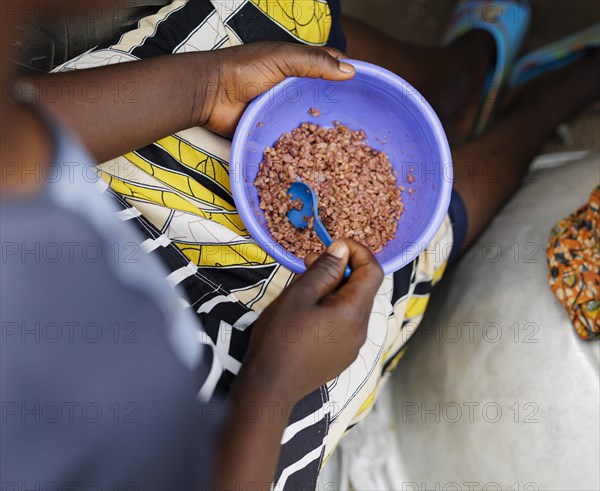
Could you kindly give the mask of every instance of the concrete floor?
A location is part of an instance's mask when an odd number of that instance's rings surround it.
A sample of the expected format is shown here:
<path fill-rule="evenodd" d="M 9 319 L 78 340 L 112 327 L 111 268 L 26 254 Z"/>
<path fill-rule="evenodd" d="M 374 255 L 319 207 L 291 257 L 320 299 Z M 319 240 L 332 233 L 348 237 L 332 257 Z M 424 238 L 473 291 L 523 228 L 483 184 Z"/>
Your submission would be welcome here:
<path fill-rule="evenodd" d="M 361 19 L 377 27 L 397 39 L 423 45 L 437 45 L 442 37 L 449 14 L 455 2 L 454 0 L 342 0 L 342 9 L 345 14 Z M 600 21 L 600 1 L 594 0 L 530 0 L 532 11 L 531 26 L 528 38 L 525 44 L 524 53 Z M 596 106 L 595 110 L 586 111 L 569 124 L 571 140 L 565 144 L 556 139 L 548 142 L 544 151 L 559 151 L 593 149 L 600 150 L 600 112 Z"/>

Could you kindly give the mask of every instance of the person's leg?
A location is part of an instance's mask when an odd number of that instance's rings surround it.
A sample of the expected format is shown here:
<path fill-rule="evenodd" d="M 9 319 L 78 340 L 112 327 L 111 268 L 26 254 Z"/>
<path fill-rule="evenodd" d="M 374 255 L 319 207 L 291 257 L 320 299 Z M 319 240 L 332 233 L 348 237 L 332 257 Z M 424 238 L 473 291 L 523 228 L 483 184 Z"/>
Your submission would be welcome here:
<path fill-rule="evenodd" d="M 426 97 L 438 114 L 451 144 L 457 144 L 465 140 L 473 128 L 481 103 L 483 87 L 495 57 L 495 46 L 493 38 L 487 31 L 477 30 L 469 32 L 447 47 L 423 47 L 397 41 L 360 21 L 349 17 L 341 17 L 346 36 L 348 56 L 380 65 L 399 75 L 411 84 Z"/>
<path fill-rule="evenodd" d="M 595 51 L 567 68 L 548 75 L 526 87 L 507 110 L 505 116 L 480 137 L 453 151 L 454 168 L 455 172 L 454 188 L 463 199 L 467 214 L 468 224 L 465 247 L 479 235 L 517 188 L 532 161 L 549 135 L 560 123 L 600 98 L 600 49 Z"/>

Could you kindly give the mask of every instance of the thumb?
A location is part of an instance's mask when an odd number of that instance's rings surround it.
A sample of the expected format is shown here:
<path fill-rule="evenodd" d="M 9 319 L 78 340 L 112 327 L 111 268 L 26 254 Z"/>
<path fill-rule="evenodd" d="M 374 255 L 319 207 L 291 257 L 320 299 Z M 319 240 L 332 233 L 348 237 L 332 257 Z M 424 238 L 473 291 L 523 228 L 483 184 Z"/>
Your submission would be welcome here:
<path fill-rule="evenodd" d="M 345 269 L 348 263 L 350 251 L 347 245 L 344 241 L 336 241 L 330 245 L 324 253 L 314 261 L 307 258 L 305 261 L 309 269 L 293 284 L 297 294 L 310 301 L 315 303 L 335 290 L 339 285 L 344 277 Z"/>
<path fill-rule="evenodd" d="M 279 65 L 286 76 L 290 76 L 316 78 L 322 78 L 327 80 L 338 81 L 350 79 L 355 75 L 355 69 L 351 64 L 341 61 L 335 56 L 335 52 L 326 49 L 295 45 L 287 45 L 279 54 L 284 57 L 284 63 Z"/>

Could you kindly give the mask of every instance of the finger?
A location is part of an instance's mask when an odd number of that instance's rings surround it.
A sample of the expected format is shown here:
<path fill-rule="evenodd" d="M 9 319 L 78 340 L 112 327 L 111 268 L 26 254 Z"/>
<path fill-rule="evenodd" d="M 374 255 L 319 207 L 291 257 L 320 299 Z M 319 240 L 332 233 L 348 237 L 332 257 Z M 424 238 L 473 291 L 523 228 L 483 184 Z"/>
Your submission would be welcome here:
<path fill-rule="evenodd" d="M 307 269 L 310 268 L 313 263 L 320 257 L 319 254 L 313 252 L 309 252 L 306 257 L 305 255 L 304 262 Z"/>
<path fill-rule="evenodd" d="M 349 58 L 349 56 L 345 53 L 335 48 L 325 46 L 320 48 L 326 51 L 332 56 L 337 59 L 344 58 Z"/>
<path fill-rule="evenodd" d="M 343 239 L 349 250 L 349 262 L 352 272 L 349 278 L 345 284 L 326 299 L 325 302 L 333 305 L 346 304 L 350 309 L 355 308 L 360 312 L 370 311 L 374 297 L 382 283 L 384 275 L 381 267 L 369 249 L 355 241 L 347 239 Z"/>
<path fill-rule="evenodd" d="M 327 49 L 295 45 L 285 45 L 277 54 L 276 61 L 280 69 L 286 76 L 290 76 L 314 78 L 321 78 L 334 81 L 346 80 L 352 78 L 355 74 L 355 69 L 351 64 L 338 60 L 335 55 L 342 55 L 336 50 L 332 51 Z"/>
<path fill-rule="evenodd" d="M 344 273 L 348 262 L 350 252 L 348 247 L 344 241 L 336 241 L 328 247 L 328 250 L 311 263 L 307 270 L 292 286 L 295 295 L 312 303 L 316 303 L 336 289 L 339 285 L 344 277 Z"/>

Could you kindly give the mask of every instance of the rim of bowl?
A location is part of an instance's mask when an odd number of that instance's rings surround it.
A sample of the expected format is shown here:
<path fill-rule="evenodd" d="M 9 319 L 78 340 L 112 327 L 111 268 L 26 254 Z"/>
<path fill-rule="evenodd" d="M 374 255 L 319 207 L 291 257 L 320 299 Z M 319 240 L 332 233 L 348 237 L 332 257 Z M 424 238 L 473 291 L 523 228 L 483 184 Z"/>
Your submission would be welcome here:
<path fill-rule="evenodd" d="M 401 253 L 386 261 L 382 266 L 385 275 L 398 271 L 418 257 L 432 241 L 442 224 L 448 211 L 452 189 L 453 171 L 451 154 L 447 138 L 437 114 L 425 99 L 414 87 L 399 76 L 379 66 L 366 62 L 349 59 L 341 59 L 355 67 L 357 74 L 365 74 L 375 78 L 383 79 L 402 94 L 408 93 L 416 98 L 420 113 L 432 130 L 440 156 L 440 164 L 449 166 L 448 173 L 444 172 L 439 194 L 444 198 L 437 204 L 433 216 L 417 239 L 417 245 L 414 254 Z M 269 103 L 271 98 L 275 99 L 288 84 L 304 79 L 296 77 L 289 77 L 253 100 L 244 112 L 233 137 L 230 156 L 230 175 L 239 177 L 230 182 L 232 193 L 237 210 L 252 239 L 260 245 L 271 244 L 266 252 L 286 267 L 296 273 L 306 272 L 304 261 L 286 250 L 258 225 L 258 221 L 249 206 L 244 187 L 245 179 L 243 171 L 243 157 L 249 133 L 254 127 L 259 112 Z"/>

